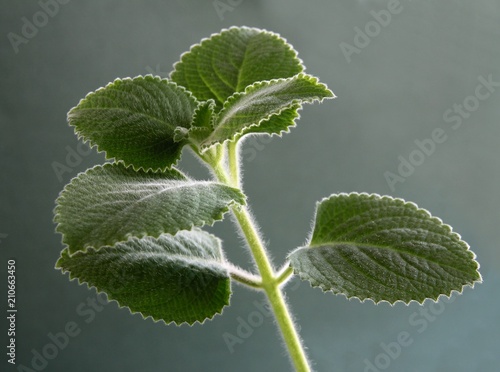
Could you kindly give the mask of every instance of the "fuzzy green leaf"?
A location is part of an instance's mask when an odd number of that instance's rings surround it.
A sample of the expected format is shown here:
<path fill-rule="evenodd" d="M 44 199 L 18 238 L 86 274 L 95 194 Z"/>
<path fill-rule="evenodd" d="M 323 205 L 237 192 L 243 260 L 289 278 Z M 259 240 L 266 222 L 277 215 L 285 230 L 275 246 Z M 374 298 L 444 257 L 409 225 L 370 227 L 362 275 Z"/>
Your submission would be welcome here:
<path fill-rule="evenodd" d="M 63 243 L 67 244 L 71 253 L 91 247 L 98 248 L 106 245 L 111 246 L 130 237 L 139 237 L 148 236 L 157 237 L 162 233 L 174 234 L 181 230 L 188 230 L 195 226 L 201 226 L 219 221 L 232 203 L 244 204 L 244 196 L 239 190 L 220 183 L 205 181 L 193 181 L 174 169 L 164 172 L 156 172 L 135 171 L 130 167 L 126 168 L 119 163 L 95 167 L 76 177 L 65 187 L 57 201 L 55 220 L 58 224 L 57 231 L 63 234 Z"/>
<path fill-rule="evenodd" d="M 450 227 L 424 209 L 419 209 L 415 204 L 386 196 L 353 193 L 334 195 L 320 202 L 317 207 L 314 228 L 309 244 L 294 251 L 289 256 L 294 271 L 303 279 L 309 280 L 313 286 L 338 294 L 342 294 L 349 298 L 356 297 L 361 300 L 370 299 L 376 303 L 386 301 L 392 304 L 397 301 L 409 302 L 414 301 L 422 302 L 428 298 L 435 300 L 441 295 L 449 296 L 452 291 L 462 292 L 463 287 L 467 285 L 472 286 L 481 280 L 474 254 L 458 234 L 454 233 Z"/>
<path fill-rule="evenodd" d="M 200 103 L 194 113 L 192 125 L 189 129 L 178 127 L 175 131 L 174 141 L 188 141 L 198 147 L 200 143 L 204 141 L 213 131 L 213 121 L 215 104 L 213 100 L 209 100 Z"/>
<path fill-rule="evenodd" d="M 255 83 L 247 88 L 244 93 L 236 93 L 226 101 L 223 108 L 218 115 L 214 123 L 214 131 L 201 145 L 206 147 L 232 139 L 249 128 L 261 126 L 262 122 L 265 126 L 263 132 L 270 132 L 277 123 L 269 121 L 273 116 L 283 114 L 280 120 L 286 124 L 281 124 L 278 133 L 291 122 L 293 124 L 296 114 L 297 106 L 303 103 L 312 103 L 316 101 L 321 101 L 326 98 L 335 98 L 334 94 L 323 84 L 319 83 L 317 78 L 304 74 L 299 74 L 287 79 L 279 79 Z"/>
<path fill-rule="evenodd" d="M 169 168 L 177 162 L 180 157 L 182 148 L 186 142 L 174 142 L 174 132 L 177 127 L 186 128 L 190 127 L 194 111 L 198 104 L 195 98 L 183 88 L 172 82 L 148 75 L 144 77 L 118 79 L 104 87 L 88 95 L 75 107 L 68 114 L 69 125 L 74 126 L 76 133 L 85 140 L 90 142 L 92 146 L 96 145 L 99 151 L 105 151 L 108 159 L 112 158 L 123 161 L 127 165 L 133 165 L 135 169 L 154 170 L 162 170 Z"/>
<path fill-rule="evenodd" d="M 260 29 L 244 27 L 232 27 L 203 40 L 200 44 L 194 45 L 189 52 L 183 54 L 180 61 L 174 65 L 174 70 L 171 74 L 171 79 L 189 90 L 200 100 L 206 101 L 213 98 L 219 110 L 228 98 L 236 92 L 243 92 L 247 86 L 259 81 L 290 77 L 302 72 L 304 68 L 293 47 L 277 34 Z"/>
<path fill-rule="evenodd" d="M 162 320 L 167 323 L 174 322 L 178 324 L 200 322 L 222 312 L 223 307 L 228 305 L 231 292 L 229 274 L 225 264 L 219 239 L 197 228 L 192 231 L 182 231 L 175 235 L 162 234 L 156 239 L 150 237 L 134 238 L 122 243 L 118 243 L 113 247 L 103 247 L 98 250 L 91 248 L 84 252 L 80 252 L 70 255 L 68 249 L 64 249 L 55 267 L 70 273 L 70 279 L 77 278 L 80 283 L 86 283 L 101 292 L 105 292 L 110 300 L 116 300 L 120 306 L 126 306 L 133 312 L 140 312 L 144 318 L 150 316 L 156 321 Z"/>
<path fill-rule="evenodd" d="M 254 133 L 255 134 L 263 134 L 263 133 L 271 135 L 276 134 L 280 136 L 284 133 L 288 133 L 291 127 L 296 127 L 296 122 L 300 117 L 299 110 L 303 107 L 299 104 L 295 104 L 289 108 L 285 109 L 278 115 L 273 115 L 268 119 L 263 121 L 257 126 L 252 126 L 245 129 L 242 134 L 243 135 Z"/>

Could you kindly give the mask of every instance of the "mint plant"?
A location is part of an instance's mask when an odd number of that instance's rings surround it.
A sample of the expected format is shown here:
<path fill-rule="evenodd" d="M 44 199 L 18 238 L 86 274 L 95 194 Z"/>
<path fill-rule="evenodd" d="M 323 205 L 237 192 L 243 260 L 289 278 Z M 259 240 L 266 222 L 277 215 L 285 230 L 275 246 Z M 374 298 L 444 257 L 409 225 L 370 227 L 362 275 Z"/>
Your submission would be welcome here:
<path fill-rule="evenodd" d="M 479 265 L 469 247 L 451 228 L 425 210 L 401 199 L 364 193 L 334 194 L 317 203 L 313 228 L 307 244 L 292 251 L 279 270 L 272 264 L 248 205 L 241 183 L 239 150 L 246 137 L 254 135 L 282 135 L 295 126 L 302 105 L 336 97 L 318 78 L 304 73 L 304 66 L 293 47 L 277 34 L 253 28 L 233 27 L 202 41 L 183 54 L 167 80 L 150 75 L 116 80 L 88 95 L 67 114 L 69 122 L 79 137 L 106 154 L 111 161 L 80 174 L 65 187 L 56 202 L 55 221 L 65 247 L 55 266 L 70 277 L 95 288 L 131 311 L 168 324 L 201 323 L 221 313 L 230 301 L 232 281 L 266 294 L 295 370 L 310 371 L 310 365 L 283 294 L 285 284 L 295 274 L 315 287 L 351 298 L 389 303 L 434 300 L 480 282 Z M 200 228 L 222 219 L 226 212 L 232 213 L 254 259 L 255 267 L 251 273 L 225 260 L 220 239 Z M 184 148 L 189 148 L 210 170 L 214 180 L 202 181 L 191 179 L 175 167 Z"/>

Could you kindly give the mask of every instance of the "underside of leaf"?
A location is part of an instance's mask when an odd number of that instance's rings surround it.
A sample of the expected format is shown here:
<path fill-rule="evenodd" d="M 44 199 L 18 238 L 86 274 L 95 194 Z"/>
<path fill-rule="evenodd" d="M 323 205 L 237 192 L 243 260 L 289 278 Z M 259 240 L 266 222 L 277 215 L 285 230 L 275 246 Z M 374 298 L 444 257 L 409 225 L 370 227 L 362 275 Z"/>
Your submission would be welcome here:
<path fill-rule="evenodd" d="M 228 305 L 231 292 L 229 274 L 223 257 L 219 239 L 198 229 L 191 231 L 182 231 L 174 236 L 163 234 L 156 239 L 147 237 L 141 239 L 133 238 L 126 242 L 117 244 L 113 247 L 103 247 L 98 250 L 91 248 L 84 252 L 76 252 L 72 256 L 66 248 L 55 266 L 63 272 L 69 272 L 70 279 L 78 279 L 79 283 L 85 283 L 101 292 L 105 292 L 110 300 L 116 300 L 121 307 L 128 307 L 132 313 L 140 313 L 144 318 L 151 317 L 156 321 L 173 322 L 179 325 L 183 323 L 191 324 L 203 321 L 221 313 L 224 306 Z"/>
<path fill-rule="evenodd" d="M 270 118 L 259 123 L 259 125 L 251 126 L 247 128 L 242 132 L 241 136 L 248 134 L 263 134 L 276 135 L 280 136 L 284 133 L 289 133 L 291 128 L 296 126 L 296 121 L 301 118 L 299 112 L 302 108 L 302 104 L 296 104 L 288 108 L 281 111 L 279 115 L 272 115 Z"/>
<path fill-rule="evenodd" d="M 244 133 L 253 127 L 263 126 L 262 131 L 266 132 L 279 133 L 293 124 L 297 115 L 297 110 L 301 104 L 321 101 L 326 98 L 335 98 L 334 94 L 323 84 L 319 82 L 317 78 L 304 74 L 299 74 L 290 78 L 259 82 L 247 87 L 244 93 L 236 93 L 225 102 L 223 108 L 217 115 L 214 122 L 214 130 L 211 134 L 200 146 L 206 148 L 218 143 L 224 142 Z M 270 120 L 275 116 L 279 116 L 274 120 Z"/>
<path fill-rule="evenodd" d="M 163 233 L 174 234 L 181 230 L 188 230 L 195 226 L 209 225 L 222 218 L 232 204 L 244 204 L 245 198 L 239 190 L 216 182 L 191 180 L 175 169 L 164 172 L 153 172 L 135 171 L 130 167 L 126 168 L 120 163 L 108 164 L 97 166 L 73 179 L 65 188 L 57 200 L 55 220 L 58 224 L 57 231 L 63 234 L 63 243 L 67 244 L 71 253 L 91 247 L 111 246 L 130 237 L 157 236 Z"/>

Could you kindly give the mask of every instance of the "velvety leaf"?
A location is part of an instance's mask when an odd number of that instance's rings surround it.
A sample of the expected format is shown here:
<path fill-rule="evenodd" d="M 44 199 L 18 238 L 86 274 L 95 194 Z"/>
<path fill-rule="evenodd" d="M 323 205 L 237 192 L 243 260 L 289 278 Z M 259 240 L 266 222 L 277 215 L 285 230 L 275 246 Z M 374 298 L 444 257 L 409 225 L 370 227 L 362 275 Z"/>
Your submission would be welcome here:
<path fill-rule="evenodd" d="M 269 132 L 274 129 L 273 126 L 279 125 L 278 133 L 291 122 L 292 123 L 296 116 L 295 111 L 300 104 L 321 101 L 326 98 L 335 98 L 334 94 L 323 84 L 319 83 L 317 78 L 302 73 L 287 79 L 280 79 L 256 83 L 248 87 L 244 93 L 236 93 L 225 102 L 223 108 L 217 116 L 214 123 L 214 131 L 201 145 L 206 147 L 229 140 L 254 126 L 266 125 L 264 131 Z M 278 122 L 269 120 L 272 116 L 283 114 Z"/>
<path fill-rule="evenodd" d="M 469 246 L 447 225 L 424 209 L 419 209 L 415 204 L 386 196 L 352 193 L 334 195 L 321 201 L 317 207 L 313 233 L 308 245 L 292 252 L 289 257 L 295 273 L 326 291 L 344 295 L 349 298 L 370 299 L 375 302 L 386 301 L 393 303 L 397 301 L 409 302 L 413 300 L 421 302 L 428 298 L 435 300 L 441 295 L 449 296 L 452 291 L 462 292 L 463 287 L 467 285 L 472 286 L 481 279 L 474 253 L 469 250 Z"/>
<path fill-rule="evenodd" d="M 268 119 L 263 121 L 257 126 L 252 126 L 247 128 L 243 131 L 242 135 L 254 133 L 256 134 L 261 133 L 265 133 L 271 135 L 275 134 L 280 135 L 283 133 L 288 133 L 291 127 L 296 127 L 296 122 L 300 117 L 299 110 L 303 107 L 299 104 L 295 104 L 289 108 L 285 109 L 278 115 L 273 115 Z"/>
<path fill-rule="evenodd" d="M 200 44 L 194 45 L 189 52 L 183 54 L 180 61 L 174 65 L 174 70 L 171 74 L 171 79 L 189 90 L 200 100 L 206 101 L 213 98 L 219 110 L 230 95 L 244 91 L 247 86 L 259 81 L 291 77 L 303 71 L 303 65 L 292 46 L 277 34 L 260 29 L 244 27 L 232 27 L 203 40 Z"/>
<path fill-rule="evenodd" d="M 85 252 L 77 252 L 71 256 L 68 249 L 64 249 L 56 265 L 63 272 L 69 272 L 71 279 L 77 278 L 80 283 L 86 283 L 101 292 L 105 292 L 110 300 L 116 300 L 120 306 L 126 306 L 133 312 L 139 312 L 144 317 L 152 317 L 155 321 L 162 320 L 168 323 L 173 322 L 180 324 L 184 322 L 191 324 L 197 321 L 201 322 L 221 312 L 224 306 L 229 304 L 230 291 L 230 277 L 223 256 L 219 239 L 198 229 L 190 231 L 181 231 L 175 235 L 162 234 L 157 239 L 149 237 L 131 239 L 126 242 L 118 243 L 113 247 L 103 247 L 98 250 L 90 248 Z"/>
<path fill-rule="evenodd" d="M 188 141 L 197 146 L 207 138 L 213 131 L 213 125 L 215 102 L 212 100 L 201 102 L 195 111 L 193 118 L 192 126 L 188 129 L 178 127 L 175 132 L 174 141 Z"/>
<path fill-rule="evenodd" d="M 105 87 L 87 95 L 68 115 L 69 124 L 75 127 L 75 132 L 86 141 L 90 141 L 92 146 L 96 145 L 99 151 L 105 151 L 107 159 L 112 158 L 123 161 L 127 165 L 133 165 L 135 169 L 154 170 L 163 170 L 170 167 L 176 163 L 180 157 L 182 148 L 186 143 L 174 141 L 174 130 L 178 127 L 186 128 L 190 127 L 194 111 L 198 104 L 194 97 L 182 87 L 170 81 L 149 76 L 116 80 Z"/>
<path fill-rule="evenodd" d="M 221 219 L 232 203 L 244 204 L 244 196 L 239 190 L 216 182 L 191 180 L 174 169 L 164 172 L 156 172 L 134 171 L 131 167 L 127 168 L 119 163 L 95 167 L 76 177 L 65 187 L 57 201 L 55 220 L 58 224 L 57 231 L 63 234 L 63 243 L 68 244 L 70 254 L 91 247 L 97 248 L 107 245 L 111 246 L 130 237 L 139 237 L 148 236 L 157 237 L 162 233 L 174 234 L 181 230 L 188 230 L 195 226 L 202 226 Z"/>

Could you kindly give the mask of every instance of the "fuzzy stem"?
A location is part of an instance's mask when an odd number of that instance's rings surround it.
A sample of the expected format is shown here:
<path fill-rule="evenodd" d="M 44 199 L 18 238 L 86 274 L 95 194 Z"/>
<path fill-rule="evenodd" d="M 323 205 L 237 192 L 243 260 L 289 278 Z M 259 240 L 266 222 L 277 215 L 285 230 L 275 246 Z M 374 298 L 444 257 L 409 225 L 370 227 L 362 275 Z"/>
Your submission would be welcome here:
<path fill-rule="evenodd" d="M 228 264 L 229 271 L 231 278 L 243 284 L 252 288 L 258 289 L 262 289 L 262 282 L 261 278 L 248 272 L 247 271 L 236 266 L 231 264 Z"/>
<path fill-rule="evenodd" d="M 238 153 L 237 140 L 232 141 L 227 143 L 228 162 L 229 172 L 232 183 L 234 187 L 240 187 L 240 167 Z"/>
<path fill-rule="evenodd" d="M 251 218 L 245 207 L 234 207 L 233 212 L 247 241 L 262 278 L 262 285 L 267 295 L 272 308 L 283 338 L 286 344 L 292 360 L 295 366 L 296 370 L 301 372 L 310 371 L 304 350 L 280 288 L 280 283 L 279 278 L 275 274 L 259 236 Z"/>
<path fill-rule="evenodd" d="M 291 274 L 291 271 L 285 268 L 276 274 L 273 268 L 249 211 L 246 206 L 234 206 L 232 211 L 247 242 L 257 267 L 262 279 L 260 287 L 263 288 L 267 296 L 283 338 L 296 371 L 301 372 L 310 372 L 310 367 L 304 349 L 283 296 L 280 286 Z M 229 177 L 225 170 L 219 163 L 215 164 L 211 164 L 215 174 L 219 181 L 234 186 L 239 181 L 237 175 L 233 174 Z M 238 163 L 236 148 L 236 144 L 233 146 L 228 146 L 229 158 L 229 169 L 238 169 L 231 166 Z"/>
<path fill-rule="evenodd" d="M 294 268 L 290 267 L 290 263 L 287 261 L 283 267 L 278 271 L 276 275 L 278 283 L 281 285 L 285 284 L 291 277 L 293 273 L 293 269 Z"/>

